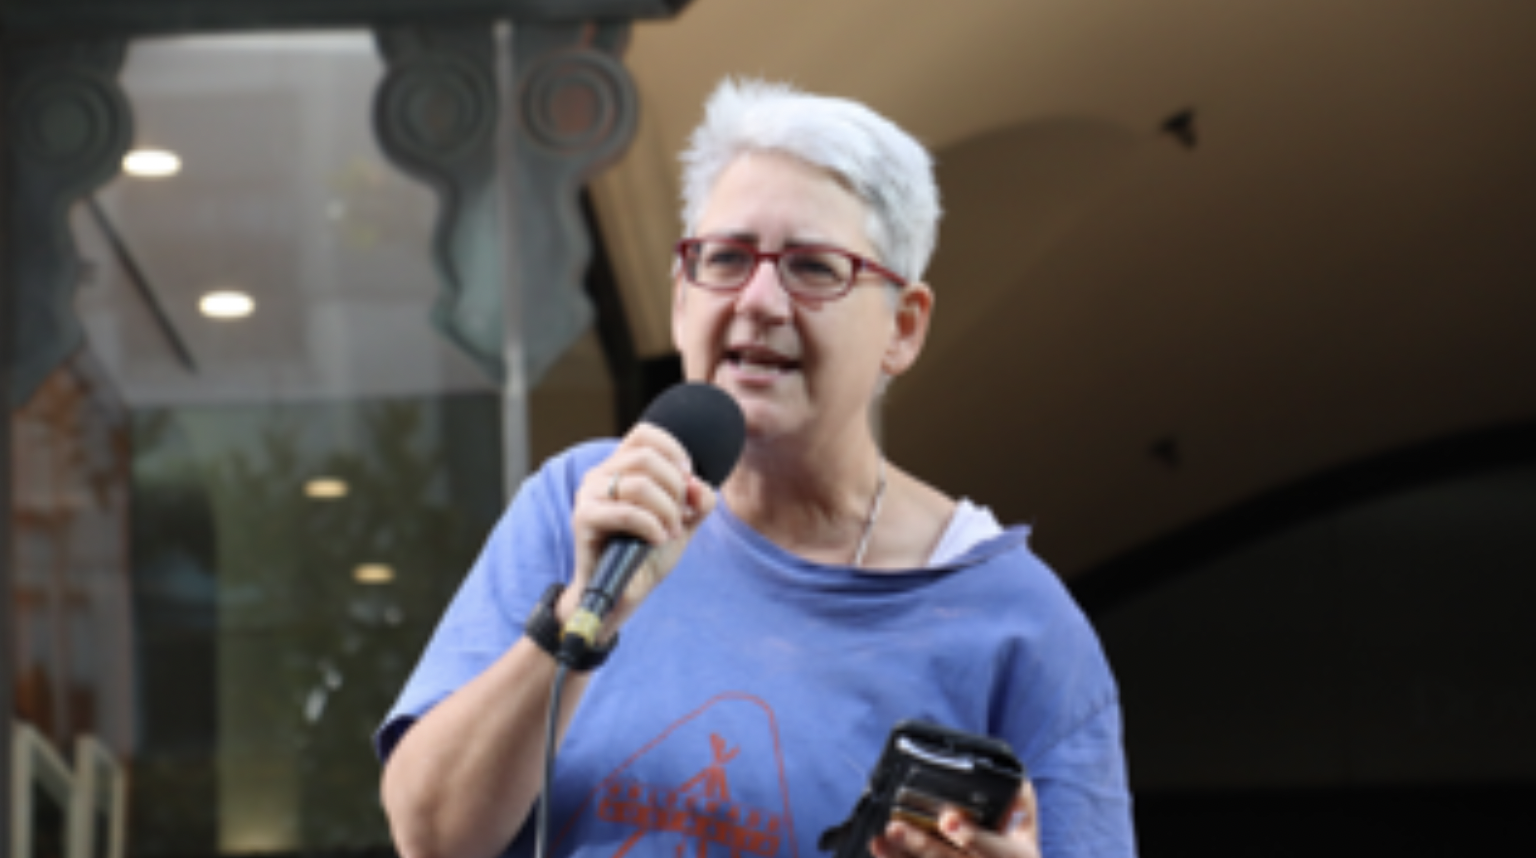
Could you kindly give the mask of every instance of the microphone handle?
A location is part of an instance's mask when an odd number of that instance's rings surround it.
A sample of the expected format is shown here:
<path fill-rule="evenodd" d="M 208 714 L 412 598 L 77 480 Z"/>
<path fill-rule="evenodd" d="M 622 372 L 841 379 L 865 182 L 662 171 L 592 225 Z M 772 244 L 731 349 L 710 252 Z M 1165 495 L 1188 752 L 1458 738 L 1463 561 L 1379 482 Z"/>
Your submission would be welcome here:
<path fill-rule="evenodd" d="M 567 622 L 562 631 L 562 638 L 578 637 L 590 648 L 597 647 L 597 636 L 603 622 L 621 597 L 635 571 L 643 565 L 651 550 L 651 546 L 643 540 L 627 535 L 617 535 L 607 544 L 594 573 L 592 583 L 583 595 L 577 611 Z"/>

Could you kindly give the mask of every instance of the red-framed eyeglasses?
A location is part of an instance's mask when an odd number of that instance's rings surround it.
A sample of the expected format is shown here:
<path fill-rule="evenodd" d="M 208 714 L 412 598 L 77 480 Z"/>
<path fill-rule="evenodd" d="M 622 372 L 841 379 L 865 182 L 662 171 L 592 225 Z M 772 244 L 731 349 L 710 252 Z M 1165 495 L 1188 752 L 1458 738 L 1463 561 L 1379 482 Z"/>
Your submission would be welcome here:
<path fill-rule="evenodd" d="M 709 290 L 727 292 L 743 288 L 764 260 L 775 263 L 782 286 L 793 295 L 816 301 L 836 300 L 846 294 L 863 271 L 868 270 L 898 286 L 906 286 L 906 280 L 873 260 L 836 247 L 817 245 L 794 246 L 778 251 L 761 251 L 750 243 L 730 238 L 688 238 L 678 242 L 675 248 L 684 277 L 692 284 Z"/>

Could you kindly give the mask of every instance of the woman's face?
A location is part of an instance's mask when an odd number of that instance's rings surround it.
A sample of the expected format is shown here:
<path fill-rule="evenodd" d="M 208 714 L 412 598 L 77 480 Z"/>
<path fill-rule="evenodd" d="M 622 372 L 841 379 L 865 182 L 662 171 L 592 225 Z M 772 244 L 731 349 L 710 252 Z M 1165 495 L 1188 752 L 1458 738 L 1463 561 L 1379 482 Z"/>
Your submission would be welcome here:
<path fill-rule="evenodd" d="M 813 445 L 847 443 L 867 430 L 867 410 L 883 371 L 894 376 L 910 365 L 920 347 L 932 298 L 925 285 L 911 283 L 894 302 L 889 282 L 865 270 L 846 295 L 833 301 L 811 302 L 792 297 L 781 287 L 777 267 L 761 263 L 740 291 L 721 293 L 694 287 L 678 272 L 674 285 L 673 332 L 688 379 L 709 381 L 732 393 L 746 415 L 749 440 L 794 439 Z M 824 171 L 787 155 L 753 152 L 738 158 L 722 173 L 702 211 L 697 228 L 697 237 L 730 237 L 770 252 L 798 244 L 831 245 L 872 259 L 876 257 L 865 231 L 866 211 L 862 202 Z"/>

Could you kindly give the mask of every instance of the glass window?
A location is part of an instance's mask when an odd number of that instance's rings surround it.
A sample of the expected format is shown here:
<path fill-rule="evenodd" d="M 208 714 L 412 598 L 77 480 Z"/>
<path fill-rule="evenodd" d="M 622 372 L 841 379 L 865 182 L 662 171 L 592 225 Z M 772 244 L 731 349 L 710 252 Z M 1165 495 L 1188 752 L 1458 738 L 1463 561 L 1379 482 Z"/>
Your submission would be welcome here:
<path fill-rule="evenodd" d="M 148 40 L 132 44 L 121 79 L 135 116 L 135 151 L 122 174 L 73 212 L 73 229 L 86 270 L 77 305 L 90 346 L 58 371 L 14 421 L 17 697 L 19 714 L 65 751 L 83 732 L 99 736 L 130 774 L 128 853 L 139 856 L 372 849 L 388 844 L 370 739 L 504 504 L 500 387 L 434 329 L 429 316 L 442 288 L 429 254 L 439 210 L 435 194 L 386 163 L 373 137 L 370 111 L 383 68 L 370 33 L 337 33 Z M 611 386 L 596 341 L 589 333 L 530 394 L 533 461 L 578 439 L 612 432 Z"/>

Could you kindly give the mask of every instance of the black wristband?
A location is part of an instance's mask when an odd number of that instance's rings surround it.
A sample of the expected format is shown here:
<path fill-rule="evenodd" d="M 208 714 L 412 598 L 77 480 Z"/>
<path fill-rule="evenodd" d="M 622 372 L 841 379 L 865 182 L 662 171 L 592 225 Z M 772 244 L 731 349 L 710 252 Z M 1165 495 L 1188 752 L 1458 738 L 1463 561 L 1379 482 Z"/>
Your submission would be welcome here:
<path fill-rule="evenodd" d="M 555 613 L 555 607 L 565 588 L 563 584 L 553 583 L 547 589 L 525 622 L 524 634 L 542 650 L 558 661 L 562 658 L 562 627 Z M 585 672 L 600 666 L 605 662 L 617 644 L 618 636 L 616 635 L 604 648 L 581 648 L 575 662 L 568 665 L 571 669 L 578 672 Z"/>

